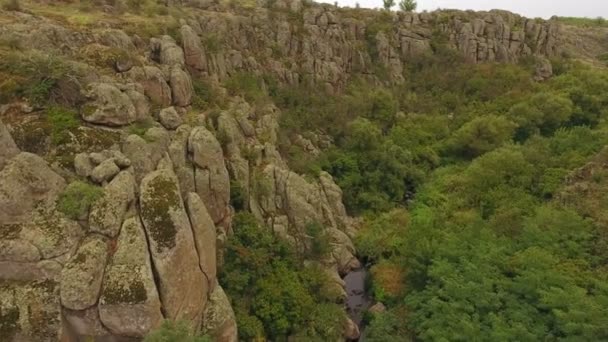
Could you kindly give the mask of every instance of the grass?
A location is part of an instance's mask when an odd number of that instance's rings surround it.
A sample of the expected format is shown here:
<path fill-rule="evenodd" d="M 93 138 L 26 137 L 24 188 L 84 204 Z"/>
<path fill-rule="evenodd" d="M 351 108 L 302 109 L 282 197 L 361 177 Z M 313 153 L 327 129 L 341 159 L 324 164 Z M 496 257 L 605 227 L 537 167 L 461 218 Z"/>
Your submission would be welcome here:
<path fill-rule="evenodd" d="M 0 74 L 3 75 L 0 85 L 0 101 L 6 101 L 18 97 L 25 97 L 33 104 L 39 106 L 44 105 L 48 100 L 51 94 L 51 91 L 60 79 L 72 77 L 73 72 L 67 64 L 58 57 L 39 52 L 34 52 L 22 53 L 18 51 L 10 50 L 0 54 Z"/>
<path fill-rule="evenodd" d="M 47 111 L 47 119 L 51 126 L 51 139 L 54 144 L 57 145 L 68 142 L 70 137 L 69 133 L 80 126 L 80 122 L 78 118 L 78 114 L 72 110 L 60 107 L 50 107 Z"/>
<path fill-rule="evenodd" d="M 88 213 L 91 205 L 95 203 L 103 194 L 103 190 L 99 187 L 80 181 L 77 181 L 70 183 L 59 197 L 57 203 L 57 209 L 72 219 L 77 219 Z"/>
<path fill-rule="evenodd" d="M 137 135 L 145 139 L 146 139 L 146 133 L 149 129 L 153 127 L 154 125 L 151 119 L 140 121 L 139 121 L 132 124 L 128 127 L 128 132 L 131 134 Z"/>
<path fill-rule="evenodd" d="M 568 17 L 558 17 L 557 20 L 567 25 L 569 25 L 588 28 L 593 27 L 608 27 L 608 21 L 602 17 L 592 18 Z"/>

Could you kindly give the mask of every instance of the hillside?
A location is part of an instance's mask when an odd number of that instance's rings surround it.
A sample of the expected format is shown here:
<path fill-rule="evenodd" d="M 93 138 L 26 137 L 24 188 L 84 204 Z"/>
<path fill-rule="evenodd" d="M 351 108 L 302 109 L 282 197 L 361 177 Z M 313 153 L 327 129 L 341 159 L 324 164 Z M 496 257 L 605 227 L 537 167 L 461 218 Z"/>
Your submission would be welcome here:
<path fill-rule="evenodd" d="M 196 341 L 297 341 L 516 340 L 607 340 L 608 288 L 604 186 L 608 104 L 608 28 L 568 18 L 528 19 L 505 11 L 408 13 L 344 8 L 294 0 L 217 2 L 213 0 L 155 1 L 150 0 L 32 1 L 6 1 L 0 11 L 0 341 Z M 344 277 L 363 269 L 371 275 L 353 286 Z M 349 307 L 353 295 L 364 299 L 361 307 Z"/>

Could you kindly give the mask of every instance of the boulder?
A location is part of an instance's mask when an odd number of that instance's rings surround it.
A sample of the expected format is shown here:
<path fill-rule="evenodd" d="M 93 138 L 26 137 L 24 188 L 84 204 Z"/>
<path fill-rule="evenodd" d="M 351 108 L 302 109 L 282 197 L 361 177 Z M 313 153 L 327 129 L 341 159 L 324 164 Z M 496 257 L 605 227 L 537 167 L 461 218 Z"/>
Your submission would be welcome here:
<path fill-rule="evenodd" d="M 383 303 L 379 302 L 370 307 L 368 310 L 369 313 L 376 314 L 384 313 L 386 311 L 386 307 Z"/>
<path fill-rule="evenodd" d="M 77 341 L 112 341 L 112 335 L 102 323 L 99 316 L 99 311 L 97 306 L 93 306 L 83 310 L 73 310 L 64 308 L 63 311 L 64 321 L 69 328 L 69 332 L 74 335 L 73 338 Z"/>
<path fill-rule="evenodd" d="M 12 157 L 16 156 L 19 152 L 18 148 L 5 125 L 4 125 L 0 119 L 0 170 L 2 170 L 7 163 Z"/>
<path fill-rule="evenodd" d="M 188 150 L 188 140 L 192 128 L 187 125 L 183 125 L 178 127 L 173 136 L 170 144 L 168 148 L 168 152 L 172 162 L 174 170 L 179 180 L 182 197 L 186 197 L 189 192 L 195 191 L 194 174 L 192 165 L 187 158 Z"/>
<path fill-rule="evenodd" d="M 169 108 L 162 109 L 159 114 L 159 121 L 166 129 L 170 130 L 174 130 L 181 125 L 183 121 L 181 117 L 177 112 L 174 107 L 167 107 Z"/>
<path fill-rule="evenodd" d="M 68 219 L 54 208 L 54 202 L 46 207 L 39 207 L 32 212 L 25 220 L 20 223 L 15 225 L 19 231 L 18 235 L 20 240 L 29 242 L 36 247 L 40 254 L 42 259 L 49 259 L 65 255 L 72 251 L 77 245 L 84 235 L 84 231 L 79 224 L 74 221 Z"/>
<path fill-rule="evenodd" d="M 219 342 L 234 342 L 238 341 L 238 335 L 235 315 L 229 300 L 221 286 L 217 285 L 210 296 L 208 305 L 205 309 L 202 329 L 203 333 L 211 336 L 214 341 Z"/>
<path fill-rule="evenodd" d="M 211 291 L 215 287 L 216 281 L 217 266 L 216 261 L 216 227 L 200 197 L 195 193 L 189 193 L 186 198 L 186 207 L 192 226 L 195 243 L 199 258 L 199 264 L 201 269 L 205 275 Z"/>
<path fill-rule="evenodd" d="M 187 25 L 183 25 L 180 30 L 181 35 L 181 39 L 184 52 L 185 64 L 193 70 L 198 71 L 204 71 L 206 68 L 206 64 L 207 64 L 205 55 L 200 43 L 201 39 L 191 27 Z"/>
<path fill-rule="evenodd" d="M 94 167 L 90 157 L 87 153 L 78 153 L 74 158 L 74 168 L 77 175 L 81 177 L 89 177 Z"/>
<path fill-rule="evenodd" d="M 136 180 L 136 184 L 139 184 L 145 175 L 156 169 L 159 162 L 166 152 L 170 141 L 169 133 L 163 127 L 154 127 L 147 130 L 143 138 L 137 135 L 131 135 L 127 137 L 123 143 L 122 148 L 123 153 L 131 162 Z"/>
<path fill-rule="evenodd" d="M 347 318 L 345 323 L 343 335 L 347 340 L 352 341 L 357 341 L 360 337 L 361 336 L 359 327 L 355 324 L 353 320 L 349 318 Z"/>
<path fill-rule="evenodd" d="M 114 85 L 106 83 L 93 83 L 89 85 L 86 95 L 90 101 L 81 112 L 83 120 L 91 123 L 112 126 L 122 126 L 127 125 L 135 121 L 137 117 L 136 109 L 132 101 L 129 96 Z"/>
<path fill-rule="evenodd" d="M 101 163 L 93 169 L 90 176 L 93 181 L 100 184 L 109 181 L 120 172 L 120 168 L 115 163 L 114 159 L 107 159 Z"/>
<path fill-rule="evenodd" d="M 146 66 L 142 68 L 135 68 L 131 71 L 134 77 L 139 80 L 140 84 L 143 86 L 145 95 L 154 103 L 160 106 L 165 107 L 170 106 L 172 101 L 171 94 L 171 90 L 161 70 L 154 66 Z"/>
<path fill-rule="evenodd" d="M 76 252 L 64 267 L 61 273 L 61 302 L 64 307 L 74 310 L 83 310 L 91 307 L 96 304 L 99 297 L 105 267 L 107 259 L 107 245 L 105 240 L 98 236 L 93 235 L 86 238 Z"/>
<path fill-rule="evenodd" d="M 135 198 L 135 180 L 132 174 L 126 171 L 121 171 L 104 189 L 103 196 L 92 205 L 89 217 L 89 227 L 90 231 L 102 234 L 112 238 L 117 236 L 119 232 L 125 215 L 129 206 Z"/>
<path fill-rule="evenodd" d="M 174 39 L 171 36 L 165 35 L 160 38 L 161 39 L 155 38 L 150 39 L 150 44 L 152 51 L 152 58 L 162 64 L 170 66 L 176 65 L 181 66 L 185 65 L 184 54 L 181 48 L 176 43 Z"/>
<path fill-rule="evenodd" d="M 26 217 L 34 211 L 34 208 L 43 204 L 54 203 L 58 195 L 66 185 L 64 180 L 58 174 L 54 172 L 42 158 L 34 154 L 25 152 L 21 152 L 10 160 L 4 168 L 0 172 L 0 212 L 0 224 L 19 222 L 21 217 Z"/>
<path fill-rule="evenodd" d="M 165 318 L 175 320 L 181 319 L 196 323 L 201 321 L 203 312 L 207 298 L 208 287 L 199 265 L 199 260 L 189 219 L 184 207 L 180 192 L 177 178 L 171 170 L 163 169 L 149 173 L 142 181 L 140 197 L 141 217 L 149 240 L 150 250 L 157 275 L 160 296 L 164 310 Z"/>
<path fill-rule="evenodd" d="M 138 217 L 133 217 L 125 221 L 117 241 L 116 250 L 109 263 L 104 276 L 103 287 L 99 303 L 99 315 L 102 322 L 112 333 L 123 336 L 136 337 L 144 337 L 146 333 L 158 327 L 162 320 L 161 305 L 153 274 L 148 247 L 144 230 Z"/>
<path fill-rule="evenodd" d="M 188 143 L 188 149 L 195 167 L 195 177 L 196 191 L 205 204 L 212 218 L 216 224 L 226 216 L 227 208 L 230 196 L 230 182 L 229 175 L 224 160 L 222 148 L 213 134 L 204 127 L 200 126 L 193 129 L 190 135 Z"/>
<path fill-rule="evenodd" d="M 181 67 L 177 66 L 173 66 L 171 69 L 169 83 L 171 87 L 171 91 L 174 105 L 182 107 L 187 106 L 191 104 L 193 88 L 191 79 L 188 73 L 184 71 Z"/>
<path fill-rule="evenodd" d="M 0 336 L 3 341 L 30 341 L 51 342 L 60 341 L 61 323 L 61 306 L 59 302 L 59 286 L 54 279 L 42 278 L 31 281 L 2 281 L 0 288 Z"/>

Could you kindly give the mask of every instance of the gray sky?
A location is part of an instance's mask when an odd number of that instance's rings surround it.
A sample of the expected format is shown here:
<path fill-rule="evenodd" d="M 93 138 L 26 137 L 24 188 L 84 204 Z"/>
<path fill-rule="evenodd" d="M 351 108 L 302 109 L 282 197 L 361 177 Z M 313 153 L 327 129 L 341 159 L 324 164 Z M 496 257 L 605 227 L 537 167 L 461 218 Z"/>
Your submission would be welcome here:
<path fill-rule="evenodd" d="M 594 18 L 601 16 L 608 19 L 608 0 L 418 0 L 418 11 L 427 10 L 431 11 L 438 8 L 483 10 L 498 9 L 503 9 L 518 13 L 530 17 L 539 17 L 548 18 L 553 15 L 566 16 L 589 17 Z M 347 6 L 354 7 L 356 2 L 359 2 L 362 7 L 382 7 L 382 0 L 338 0 L 339 6 Z M 334 0 L 316 0 L 321 2 L 334 3 Z"/>

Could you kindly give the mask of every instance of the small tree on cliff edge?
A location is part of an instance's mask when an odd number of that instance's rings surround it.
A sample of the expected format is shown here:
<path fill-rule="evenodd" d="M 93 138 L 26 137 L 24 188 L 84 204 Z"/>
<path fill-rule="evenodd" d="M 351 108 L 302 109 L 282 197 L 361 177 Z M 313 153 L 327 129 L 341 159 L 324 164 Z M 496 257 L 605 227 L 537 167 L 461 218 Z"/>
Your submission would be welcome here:
<path fill-rule="evenodd" d="M 385 10 L 390 11 L 391 8 L 395 6 L 395 0 L 383 0 L 383 5 Z"/>
<path fill-rule="evenodd" d="M 417 6 L 417 1 L 413 0 L 401 0 L 399 4 L 401 10 L 405 12 L 411 12 L 416 10 Z"/>

